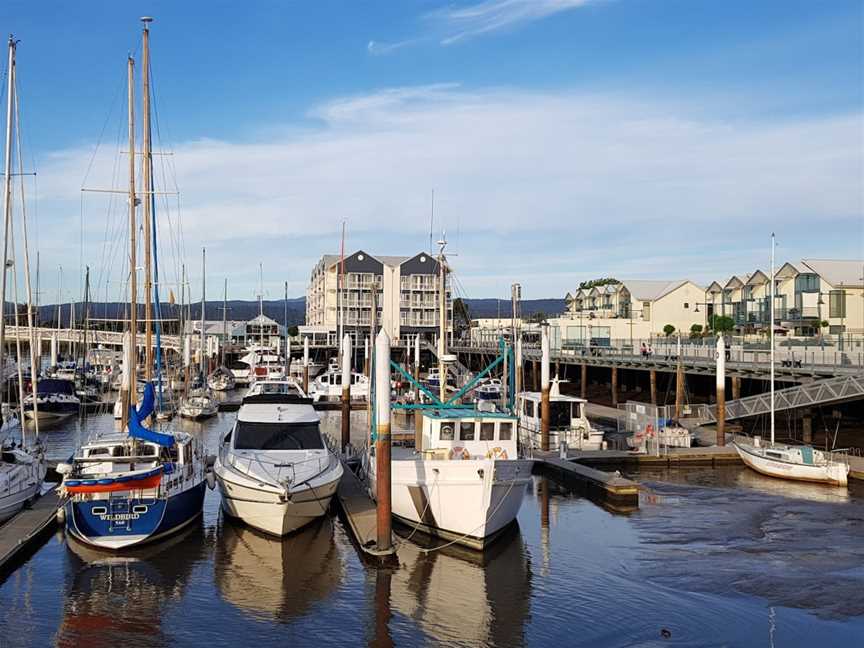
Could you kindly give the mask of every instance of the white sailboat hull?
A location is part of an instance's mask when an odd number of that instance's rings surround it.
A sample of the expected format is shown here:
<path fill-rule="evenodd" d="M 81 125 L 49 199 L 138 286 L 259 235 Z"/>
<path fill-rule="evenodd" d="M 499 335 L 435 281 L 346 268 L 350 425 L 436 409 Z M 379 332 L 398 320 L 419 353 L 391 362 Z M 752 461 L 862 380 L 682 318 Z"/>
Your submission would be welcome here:
<path fill-rule="evenodd" d="M 841 486 L 847 485 L 848 477 L 848 466 L 843 463 L 832 461 L 807 464 L 775 459 L 765 456 L 762 448 L 736 442 L 735 447 L 744 464 L 758 472 L 770 476 L 780 478 Z"/>
<path fill-rule="evenodd" d="M 4 522 L 12 517 L 24 507 L 30 500 L 36 496 L 42 483 L 36 482 L 29 486 L 16 492 L 5 495 L 0 495 L 0 523 Z"/>
<path fill-rule="evenodd" d="M 396 460 L 391 463 L 392 514 L 401 522 L 425 532 L 476 549 L 481 549 L 516 519 L 531 475 L 531 461 L 486 459 L 472 460 Z M 374 456 L 370 473 L 374 475 Z"/>

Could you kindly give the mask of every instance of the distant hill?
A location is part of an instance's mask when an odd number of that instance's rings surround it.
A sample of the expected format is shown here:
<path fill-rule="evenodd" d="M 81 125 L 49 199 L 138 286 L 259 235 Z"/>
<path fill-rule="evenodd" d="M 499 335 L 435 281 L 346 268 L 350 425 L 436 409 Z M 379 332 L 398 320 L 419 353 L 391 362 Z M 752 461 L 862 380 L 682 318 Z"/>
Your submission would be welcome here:
<path fill-rule="evenodd" d="M 510 300 L 489 299 L 466 299 L 465 302 L 472 318 L 508 317 L 510 313 Z M 128 316 L 128 305 L 124 303 L 110 302 L 95 302 L 90 304 L 90 316 L 92 321 L 126 319 Z M 524 318 L 541 312 L 551 316 L 562 313 L 565 309 L 564 299 L 536 299 L 521 301 L 521 308 Z M 227 305 L 227 320 L 250 320 L 259 314 L 259 302 L 250 300 L 228 300 Z M 299 325 L 305 323 L 305 297 L 288 299 L 288 325 Z M 285 316 L 285 302 L 281 300 L 264 300 L 263 313 L 281 324 Z M 56 303 L 39 307 L 39 322 L 43 325 L 56 325 L 57 313 Z M 206 305 L 205 320 L 217 320 L 222 318 L 223 301 L 207 301 Z M 176 305 L 162 304 L 162 319 L 179 319 L 179 307 Z M 70 319 L 70 307 L 68 303 L 61 306 L 61 326 L 68 326 Z M 193 319 L 200 319 L 200 302 L 191 304 L 191 315 Z M 80 302 L 75 304 L 76 319 L 80 319 L 83 312 L 83 306 Z M 143 317 L 144 307 L 139 305 L 139 311 Z M 6 307 L 11 309 L 11 303 Z"/>

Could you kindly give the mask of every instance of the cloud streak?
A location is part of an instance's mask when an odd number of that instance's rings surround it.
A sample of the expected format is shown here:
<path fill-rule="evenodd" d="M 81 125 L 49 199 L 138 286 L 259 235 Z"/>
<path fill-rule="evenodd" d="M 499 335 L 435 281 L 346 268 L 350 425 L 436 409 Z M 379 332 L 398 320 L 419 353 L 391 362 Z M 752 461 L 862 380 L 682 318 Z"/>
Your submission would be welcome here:
<path fill-rule="evenodd" d="M 434 26 L 446 34 L 439 42 L 443 45 L 449 45 L 474 37 L 506 29 L 513 29 L 521 25 L 548 17 L 555 14 L 585 6 L 594 0 L 485 0 L 485 1 L 462 7 L 450 7 L 434 11 L 426 15 L 426 19 Z"/>
<path fill-rule="evenodd" d="M 498 285 L 505 287 L 528 267 L 545 270 L 525 279 L 526 295 L 561 296 L 571 287 L 565 277 L 605 276 L 613 272 L 659 276 L 689 274 L 697 278 L 747 270 L 763 263 L 751 250 L 772 227 L 785 233 L 787 255 L 836 256 L 837 241 L 861 241 L 862 185 L 861 114 L 767 122 L 728 122 L 685 107 L 633 97 L 591 95 L 569 92 L 529 92 L 506 88 L 472 91 L 452 83 L 386 90 L 333 100 L 308 111 L 315 127 L 287 130 L 261 141 L 198 140 L 179 143 L 170 162 L 176 166 L 189 266 L 196 267 L 197 246 L 206 244 L 213 267 L 232 276 L 231 287 L 252 294 L 256 261 L 292 280 L 292 294 L 300 294 L 316 257 L 336 249 L 339 224 L 347 218 L 351 248 L 363 246 L 382 254 L 407 253 L 423 247 L 428 239 L 430 191 L 436 190 L 436 230 L 446 227 L 452 241 L 459 231 L 461 279 L 472 296 L 488 296 Z M 77 265 L 78 248 L 70 249 L 63 232 L 78 231 L 80 181 L 93 149 L 83 147 L 50 154 L 40 168 L 41 243 L 67 268 Z M 85 259 L 98 260 L 106 233 L 106 197 L 85 197 Z M 91 184 L 107 186 L 114 172 L 113 157 L 99 156 L 91 173 Z M 118 198 L 114 206 L 120 229 L 125 205 Z M 734 268 L 716 250 L 733 251 Z M 818 221 L 820 236 L 810 234 Z"/>

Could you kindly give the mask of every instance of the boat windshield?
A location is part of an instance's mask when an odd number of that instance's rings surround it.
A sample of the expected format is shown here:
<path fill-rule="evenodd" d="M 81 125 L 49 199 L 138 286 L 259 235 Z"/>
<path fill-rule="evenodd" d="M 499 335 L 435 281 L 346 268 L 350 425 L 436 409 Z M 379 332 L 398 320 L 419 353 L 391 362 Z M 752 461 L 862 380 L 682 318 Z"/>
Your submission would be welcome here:
<path fill-rule="evenodd" d="M 550 428 L 555 429 L 561 429 L 568 428 L 571 423 L 571 402 L 552 401 L 550 404 Z"/>
<path fill-rule="evenodd" d="M 235 449 L 242 450 L 300 450 L 325 449 L 317 422 L 281 423 L 273 423 L 238 421 L 236 431 Z"/>

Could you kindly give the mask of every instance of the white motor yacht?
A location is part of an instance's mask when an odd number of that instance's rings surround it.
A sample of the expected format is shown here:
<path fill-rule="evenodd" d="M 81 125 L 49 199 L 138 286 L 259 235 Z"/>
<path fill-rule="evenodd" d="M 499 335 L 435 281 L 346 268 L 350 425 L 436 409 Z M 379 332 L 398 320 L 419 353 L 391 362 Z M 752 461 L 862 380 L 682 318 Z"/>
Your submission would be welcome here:
<path fill-rule="evenodd" d="M 314 402 L 325 401 L 335 401 L 340 399 L 342 394 L 342 375 L 341 371 L 331 369 L 316 378 L 310 386 L 310 395 Z M 350 399 L 355 400 L 366 400 L 369 396 L 369 380 L 364 374 L 351 371 Z"/>
<path fill-rule="evenodd" d="M 284 536 L 325 515 L 343 473 L 341 462 L 328 448 L 319 427 L 320 419 L 310 400 L 301 392 L 294 381 L 267 381 L 261 380 L 253 388 L 257 392 L 244 398 L 234 426 L 221 441 L 214 471 L 222 497 L 222 507 L 226 514 L 271 535 Z"/>

